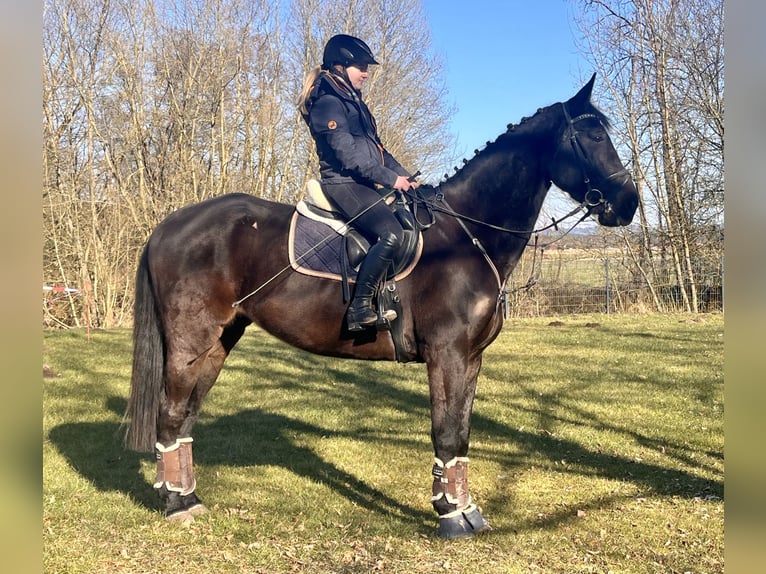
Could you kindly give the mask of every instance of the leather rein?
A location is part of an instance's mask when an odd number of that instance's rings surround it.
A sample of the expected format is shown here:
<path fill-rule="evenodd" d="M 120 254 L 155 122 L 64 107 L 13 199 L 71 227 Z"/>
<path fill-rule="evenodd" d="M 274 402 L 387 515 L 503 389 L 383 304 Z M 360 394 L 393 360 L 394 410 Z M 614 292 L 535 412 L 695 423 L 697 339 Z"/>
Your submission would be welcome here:
<path fill-rule="evenodd" d="M 568 138 L 579 163 L 582 172 L 583 182 L 587 188 L 584 198 L 580 204 L 563 216 L 557 219 L 552 217 L 552 223 L 540 228 L 524 230 L 512 229 L 485 222 L 460 213 L 452 209 L 447 202 L 444 194 L 439 192 L 435 193 L 433 199 L 428 199 L 419 193 L 404 192 L 411 198 L 414 205 L 420 204 L 425 206 L 429 212 L 436 211 L 454 217 L 459 221 L 465 221 L 501 232 L 520 235 L 530 235 L 537 234 L 552 228 L 558 231 L 558 225 L 581 211 L 585 211 L 584 215 L 577 220 L 574 225 L 561 236 L 543 245 L 548 246 L 558 241 L 570 232 L 588 216 L 602 212 L 606 207 L 606 201 L 601 190 L 593 186 L 588 174 L 591 164 L 579 139 L 575 124 L 579 121 L 592 118 L 600 121 L 596 114 L 588 113 L 572 118 L 569 113 L 565 104 L 561 103 L 567 123 Z M 604 181 L 608 182 L 624 175 L 622 185 L 630 178 L 630 172 L 624 168 L 606 177 Z"/>
<path fill-rule="evenodd" d="M 600 119 L 596 114 L 588 113 L 572 118 L 565 103 L 561 103 L 567 126 L 568 138 L 581 169 L 583 181 L 587 188 L 583 199 L 580 204 L 559 219 L 553 218 L 551 223 L 543 227 L 530 230 L 517 230 L 491 224 L 460 213 L 450 207 L 443 193 L 437 191 L 432 199 L 427 199 L 416 189 L 414 194 L 410 192 L 403 192 L 411 198 L 414 214 L 419 204 L 425 206 L 430 220 L 423 228 L 429 227 L 434 223 L 433 212 L 439 212 L 454 217 L 458 222 L 473 244 L 481 253 L 488 263 L 496 279 L 499 291 L 498 302 L 503 304 L 507 314 L 507 293 L 504 288 L 507 280 L 502 278 L 496 266 L 481 242 L 468 228 L 465 222 L 473 223 L 500 232 L 526 236 L 534 235 L 534 249 L 535 255 L 530 276 L 525 285 L 512 291 L 528 290 L 538 281 L 534 277 L 537 250 L 545 248 L 561 240 L 590 215 L 603 212 L 608 206 L 601 190 L 593 186 L 588 173 L 592 165 L 578 137 L 578 130 L 574 127 L 577 122 L 587 119 Z M 567 230 L 560 236 L 544 244 L 538 244 L 539 234 L 552 228 L 559 232 L 559 224 L 580 212 L 584 211 L 583 215 Z M 630 178 L 630 172 L 624 168 L 607 177 L 604 181 L 608 182 L 624 175 L 623 184 Z"/>

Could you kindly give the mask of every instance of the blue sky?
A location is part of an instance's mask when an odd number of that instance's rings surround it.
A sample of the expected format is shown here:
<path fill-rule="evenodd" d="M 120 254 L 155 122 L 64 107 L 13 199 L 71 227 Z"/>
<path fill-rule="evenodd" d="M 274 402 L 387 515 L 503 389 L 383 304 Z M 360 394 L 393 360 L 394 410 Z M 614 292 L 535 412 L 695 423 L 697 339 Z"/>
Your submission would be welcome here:
<path fill-rule="evenodd" d="M 458 108 L 450 128 L 458 137 L 458 151 L 467 155 L 504 132 L 508 123 L 517 123 L 522 117 L 532 115 L 539 107 L 567 99 L 576 93 L 594 71 L 577 51 L 575 44 L 578 33 L 572 16 L 576 6 L 569 0 L 423 0 L 425 13 L 430 25 L 433 48 L 444 58 L 449 102 Z"/>

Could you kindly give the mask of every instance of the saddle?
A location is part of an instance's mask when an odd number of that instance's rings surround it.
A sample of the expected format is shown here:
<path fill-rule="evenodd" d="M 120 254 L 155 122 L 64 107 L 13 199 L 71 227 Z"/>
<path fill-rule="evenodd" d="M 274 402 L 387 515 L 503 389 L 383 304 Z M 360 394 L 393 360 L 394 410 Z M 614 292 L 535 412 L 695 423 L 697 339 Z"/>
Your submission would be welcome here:
<path fill-rule="evenodd" d="M 359 268 L 371 246 L 362 234 L 349 225 L 345 217 L 334 208 L 325 195 L 318 180 L 311 179 L 307 184 L 305 197 L 297 205 L 290 224 L 288 252 L 290 265 L 296 272 L 341 281 L 344 302 L 350 301 L 350 283 L 355 282 Z M 401 223 L 404 232 L 403 241 L 386 276 L 385 287 L 379 291 L 378 309 L 393 309 L 401 316 L 400 302 L 395 283 L 409 275 L 416 265 L 422 252 L 422 231 L 433 223 L 432 216 L 425 224 L 419 221 L 410 201 L 397 191 L 396 196 L 391 196 L 385 201 Z"/>
<path fill-rule="evenodd" d="M 305 198 L 298 202 L 291 223 L 289 238 L 289 259 L 293 269 L 304 274 L 334 279 L 345 283 L 354 282 L 360 266 L 371 246 L 364 236 L 348 224 L 344 216 L 333 207 L 324 194 L 318 181 L 311 179 L 307 185 Z M 426 227 L 417 221 L 409 204 L 399 193 L 397 198 L 389 197 L 387 203 L 400 222 L 404 231 L 402 243 L 387 274 L 386 281 L 400 280 L 409 275 L 419 259 L 422 249 L 422 230 Z M 349 299 L 344 292 L 344 301 Z"/>

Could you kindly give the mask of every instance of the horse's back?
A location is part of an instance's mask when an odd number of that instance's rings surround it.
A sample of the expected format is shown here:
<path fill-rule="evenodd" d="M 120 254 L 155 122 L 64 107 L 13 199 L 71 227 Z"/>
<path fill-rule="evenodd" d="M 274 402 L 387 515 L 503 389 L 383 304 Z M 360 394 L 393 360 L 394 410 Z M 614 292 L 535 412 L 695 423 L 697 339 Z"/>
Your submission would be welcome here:
<path fill-rule="evenodd" d="M 241 281 L 241 274 L 248 269 L 255 251 L 263 252 L 265 245 L 271 245 L 274 250 L 286 235 L 293 206 L 269 201 L 245 193 L 233 193 L 212 198 L 180 208 L 166 217 L 154 230 L 147 245 L 149 269 L 156 289 L 165 292 L 158 295 L 166 297 L 186 295 L 193 291 L 199 296 L 212 292 L 224 294 L 230 304 Z"/>
<path fill-rule="evenodd" d="M 260 198 L 244 193 L 231 193 L 208 199 L 182 207 L 170 214 L 157 226 L 152 234 L 152 241 L 164 240 L 169 237 L 178 235 L 185 236 L 202 235 L 205 229 L 222 231 L 243 223 L 266 219 L 287 221 L 295 206 L 278 203 Z"/>

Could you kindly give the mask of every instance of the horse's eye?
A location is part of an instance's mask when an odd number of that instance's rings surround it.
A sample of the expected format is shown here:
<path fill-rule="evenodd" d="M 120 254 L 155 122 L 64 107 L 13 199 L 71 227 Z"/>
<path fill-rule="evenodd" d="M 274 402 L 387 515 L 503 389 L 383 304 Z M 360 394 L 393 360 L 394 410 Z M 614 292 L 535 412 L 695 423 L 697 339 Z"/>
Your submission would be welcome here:
<path fill-rule="evenodd" d="M 600 142 L 604 141 L 605 138 L 604 138 L 603 134 L 597 133 L 591 135 L 591 139 L 596 142 Z"/>

